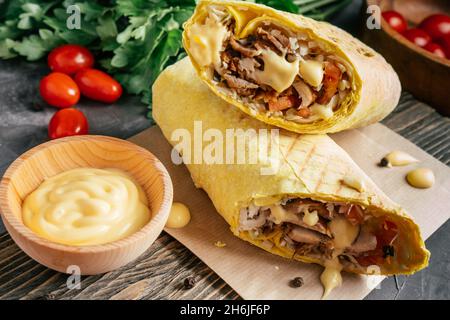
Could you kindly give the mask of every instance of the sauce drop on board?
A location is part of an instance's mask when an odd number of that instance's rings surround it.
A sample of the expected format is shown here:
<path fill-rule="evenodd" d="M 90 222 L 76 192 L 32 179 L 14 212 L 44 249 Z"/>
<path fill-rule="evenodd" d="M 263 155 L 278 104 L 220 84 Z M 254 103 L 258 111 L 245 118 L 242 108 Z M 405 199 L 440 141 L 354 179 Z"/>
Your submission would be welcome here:
<path fill-rule="evenodd" d="M 387 154 L 384 158 L 387 162 L 387 166 L 403 166 L 408 165 L 412 163 L 414 163 L 420 161 L 405 152 L 397 150 L 391 152 Z"/>
<path fill-rule="evenodd" d="M 407 174 L 406 178 L 408 183 L 412 186 L 416 188 L 429 188 L 433 185 L 435 181 L 435 177 L 433 172 L 431 169 L 425 168 L 418 168 L 407 173 Z"/>
<path fill-rule="evenodd" d="M 189 209 L 183 204 L 178 202 L 174 202 L 172 205 L 171 211 L 170 212 L 169 217 L 166 223 L 166 227 L 171 228 L 181 228 L 185 226 L 189 223 L 191 218 Z"/>

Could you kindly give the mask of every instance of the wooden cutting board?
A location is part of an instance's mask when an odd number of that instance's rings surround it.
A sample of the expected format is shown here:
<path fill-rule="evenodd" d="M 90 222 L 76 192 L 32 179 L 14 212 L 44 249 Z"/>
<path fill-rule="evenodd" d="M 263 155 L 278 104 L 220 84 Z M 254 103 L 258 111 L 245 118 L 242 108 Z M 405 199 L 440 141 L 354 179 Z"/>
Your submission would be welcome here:
<path fill-rule="evenodd" d="M 155 126 L 131 138 L 131 141 L 151 151 L 163 162 L 170 174 L 174 185 L 174 201 L 184 202 L 191 209 L 192 219 L 189 225 L 181 229 L 166 229 L 167 232 L 183 244 L 201 259 L 237 292 L 243 299 L 320 299 L 323 290 L 319 280 L 323 267 L 289 260 L 268 253 L 232 235 L 228 225 L 216 211 L 204 190 L 196 189 L 185 166 L 173 164 L 170 157 L 171 147 L 162 134 L 159 128 Z M 375 182 L 381 189 L 395 201 L 402 205 L 421 227 L 423 237 L 427 238 L 443 224 L 450 216 L 450 168 L 428 154 L 413 144 L 381 124 L 375 124 L 369 127 L 342 132 L 331 136 Z M 329 299 L 362 299 L 382 281 L 383 276 L 362 276 L 344 273 L 343 284 L 330 295 Z M 404 177 L 406 172 L 418 166 L 427 166 L 435 172 L 436 182 L 432 188 L 425 190 L 414 189 L 407 184 Z M 401 150 L 409 153 L 421 161 L 421 163 L 404 167 L 388 168 L 381 168 L 376 165 L 386 153 L 394 150 Z M 289 280 L 299 276 L 303 277 L 304 285 L 300 288 L 294 289 L 289 286 Z M 227 245 L 221 248 L 214 245 L 217 240 Z"/>

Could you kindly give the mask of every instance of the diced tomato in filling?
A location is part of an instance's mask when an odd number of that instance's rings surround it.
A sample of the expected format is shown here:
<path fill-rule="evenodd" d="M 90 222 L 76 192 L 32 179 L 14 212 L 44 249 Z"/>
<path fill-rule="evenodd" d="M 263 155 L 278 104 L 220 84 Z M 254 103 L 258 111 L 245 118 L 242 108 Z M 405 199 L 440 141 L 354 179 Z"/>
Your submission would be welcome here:
<path fill-rule="evenodd" d="M 381 265 L 385 262 L 384 261 L 382 254 L 375 254 L 375 251 L 373 255 L 355 257 L 355 258 L 360 265 L 364 267 L 367 267 L 373 265 Z"/>
<path fill-rule="evenodd" d="M 398 231 L 397 225 L 391 221 L 385 220 L 382 225 L 382 229 L 376 234 L 377 240 L 377 248 L 381 249 L 385 246 L 391 244 L 393 240 L 397 237 Z"/>
<path fill-rule="evenodd" d="M 327 62 L 325 65 L 325 73 L 323 81 L 323 86 L 320 92 L 319 98 L 316 100 L 320 104 L 327 104 L 335 94 L 338 88 L 339 83 L 342 73 L 340 69 L 333 63 Z"/>
<path fill-rule="evenodd" d="M 396 224 L 390 221 L 386 220 L 382 223 L 382 227 L 375 235 L 377 239 L 377 245 L 376 249 L 368 252 L 361 256 L 355 258 L 361 266 L 366 267 L 373 265 L 381 265 L 385 262 L 384 251 L 384 247 L 392 244 L 393 240 L 397 237 L 398 233 L 398 228 Z"/>
<path fill-rule="evenodd" d="M 311 112 L 309 108 L 300 108 L 297 112 L 298 115 L 303 118 L 308 118 L 311 114 Z"/>
<path fill-rule="evenodd" d="M 284 96 L 277 98 L 269 100 L 268 105 L 269 103 L 269 110 L 272 111 L 280 111 L 291 108 L 291 107 L 295 107 L 297 103 L 297 101 L 296 97 L 292 95 L 293 96 Z"/>
<path fill-rule="evenodd" d="M 361 209 L 357 206 L 356 205 L 352 205 L 349 210 L 345 213 L 345 217 L 349 220 L 350 223 L 354 225 L 358 225 L 362 223 L 364 220 L 363 213 Z"/>

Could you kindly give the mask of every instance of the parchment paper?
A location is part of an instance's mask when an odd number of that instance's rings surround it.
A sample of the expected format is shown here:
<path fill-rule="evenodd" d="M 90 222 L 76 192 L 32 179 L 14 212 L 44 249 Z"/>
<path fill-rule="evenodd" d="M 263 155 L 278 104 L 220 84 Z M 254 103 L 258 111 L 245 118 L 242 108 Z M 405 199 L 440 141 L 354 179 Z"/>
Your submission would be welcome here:
<path fill-rule="evenodd" d="M 174 187 L 174 201 L 182 202 L 190 208 L 192 219 L 189 225 L 181 229 L 164 229 L 188 248 L 223 279 L 244 299 L 320 299 L 323 291 L 319 278 L 323 268 L 320 266 L 293 261 L 270 254 L 232 235 L 228 225 L 217 212 L 205 192 L 195 188 L 185 165 L 174 165 L 170 158 L 171 147 L 162 134 L 158 127 L 153 127 L 131 138 L 131 141 L 148 149 L 163 162 L 170 174 Z M 395 201 L 402 205 L 421 227 L 423 237 L 427 238 L 443 224 L 450 216 L 450 169 L 446 166 L 413 144 L 381 124 L 377 124 L 364 128 L 338 133 L 331 136 L 375 182 L 381 189 Z M 362 276 L 343 273 L 343 285 L 330 294 L 329 299 L 362 299 L 382 281 L 383 276 Z M 425 190 L 416 189 L 409 186 L 405 180 L 405 173 L 418 166 L 427 166 L 435 172 L 436 182 L 432 188 Z M 418 164 L 403 167 L 387 168 L 378 168 L 377 163 L 387 153 L 394 150 L 402 150 L 422 161 Z M 298 276 L 304 277 L 304 285 L 300 288 L 291 288 L 288 281 Z M 217 241 L 225 242 L 226 246 L 220 249 L 213 244 Z"/>

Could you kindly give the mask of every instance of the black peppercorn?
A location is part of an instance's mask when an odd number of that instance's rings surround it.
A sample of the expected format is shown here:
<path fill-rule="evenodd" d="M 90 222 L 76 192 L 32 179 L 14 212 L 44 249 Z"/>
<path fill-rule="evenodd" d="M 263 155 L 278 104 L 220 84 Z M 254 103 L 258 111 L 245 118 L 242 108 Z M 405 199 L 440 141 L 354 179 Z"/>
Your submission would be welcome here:
<path fill-rule="evenodd" d="M 390 245 L 386 245 L 384 246 L 383 247 L 383 257 L 385 258 L 389 256 L 392 256 L 393 257 L 395 253 L 394 251 L 394 247 Z"/>
<path fill-rule="evenodd" d="M 49 293 L 49 294 L 44 295 L 43 298 L 45 300 L 55 300 L 56 298 L 54 294 Z"/>
<path fill-rule="evenodd" d="M 387 159 L 383 157 L 380 162 L 379 165 L 381 167 L 386 167 L 390 164 L 389 163 Z"/>
<path fill-rule="evenodd" d="M 189 277 L 188 277 L 184 280 L 183 285 L 184 289 L 190 289 L 194 287 L 196 283 L 196 281 L 195 277 L 191 276 Z"/>
<path fill-rule="evenodd" d="M 294 288 L 298 288 L 302 286 L 303 286 L 304 282 L 303 278 L 301 277 L 297 277 L 293 279 L 290 282 L 290 286 Z"/>

